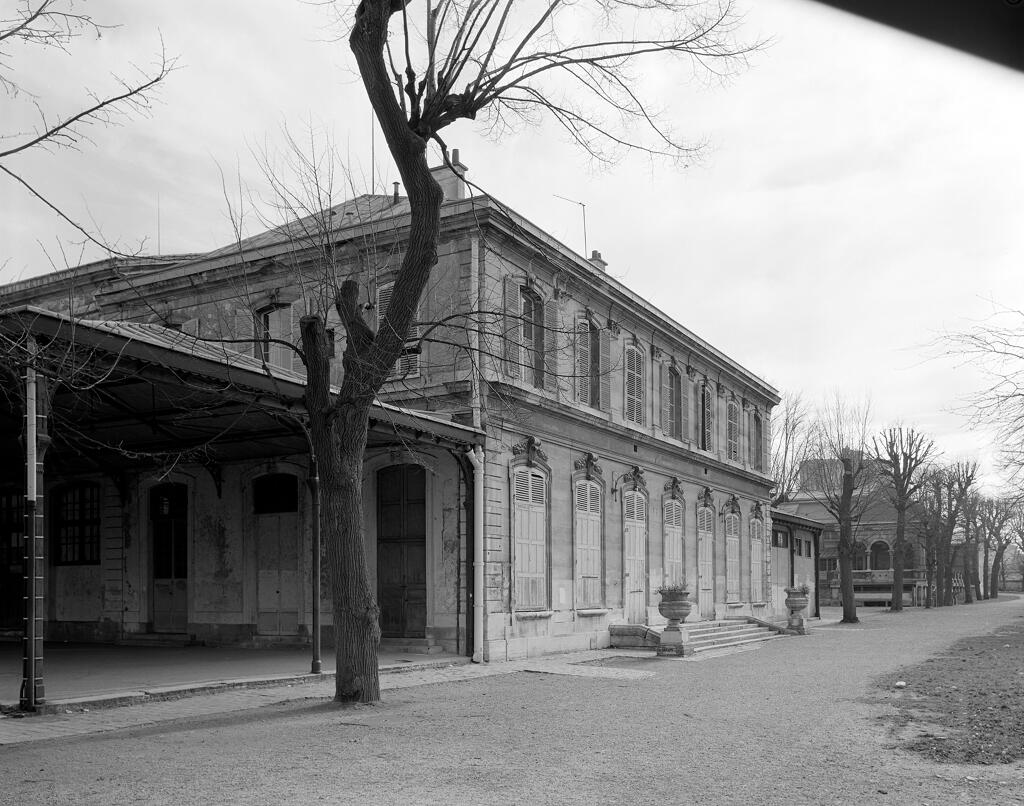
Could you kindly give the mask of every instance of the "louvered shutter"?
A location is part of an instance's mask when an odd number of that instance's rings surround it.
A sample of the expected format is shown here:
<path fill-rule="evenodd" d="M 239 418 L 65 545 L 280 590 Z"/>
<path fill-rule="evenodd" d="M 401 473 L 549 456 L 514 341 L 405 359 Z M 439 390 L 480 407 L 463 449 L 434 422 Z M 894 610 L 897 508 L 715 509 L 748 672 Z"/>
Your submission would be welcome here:
<path fill-rule="evenodd" d="M 514 500 L 515 584 L 516 607 L 526 609 L 540 609 L 547 606 L 547 540 L 546 507 L 546 480 L 544 476 L 528 470 L 519 470 L 514 474 L 513 493 Z"/>
<path fill-rule="evenodd" d="M 407 353 L 403 352 L 394 365 L 387 380 L 418 376 L 420 367 L 420 356 L 416 353 Z M 376 310 L 378 333 L 384 324 L 386 314 L 393 295 L 394 283 L 378 286 Z M 422 299 L 417 307 L 413 322 L 410 324 L 402 349 L 415 343 L 420 334 L 420 328 L 418 323 L 420 319 Z"/>
<path fill-rule="evenodd" d="M 751 553 L 751 602 L 765 602 L 764 581 L 764 523 L 762 519 L 755 518 L 750 521 Z"/>
<path fill-rule="evenodd" d="M 661 380 L 661 427 L 663 432 L 669 436 L 673 436 L 672 408 L 671 403 L 672 392 L 671 387 L 672 380 L 670 368 L 662 364 L 660 368 Z"/>
<path fill-rule="evenodd" d="M 726 515 L 725 521 L 726 553 L 726 568 L 727 592 L 728 600 L 734 602 L 740 600 L 740 568 L 739 545 L 739 517 L 733 513 Z"/>
<path fill-rule="evenodd" d="M 600 355 L 599 359 L 600 387 L 600 409 L 605 412 L 610 411 L 611 401 L 611 380 L 610 376 L 611 354 L 611 341 L 610 332 L 606 329 L 601 329 L 599 336 Z"/>
<path fill-rule="evenodd" d="M 626 420 L 638 425 L 644 425 L 644 410 L 643 357 L 641 351 L 632 346 L 627 346 L 625 354 L 625 407 L 624 416 Z"/>
<path fill-rule="evenodd" d="M 602 605 L 601 508 L 601 488 L 596 482 L 581 480 L 575 484 L 575 498 L 577 585 L 577 606 L 598 606 Z"/>
<path fill-rule="evenodd" d="M 558 313 L 557 300 L 553 297 L 543 304 L 544 333 L 543 338 L 544 362 L 544 389 L 549 392 L 557 393 L 559 389 L 557 342 L 558 322 Z"/>
<path fill-rule="evenodd" d="M 770 415 L 766 415 L 762 424 L 763 436 L 761 444 L 761 452 L 757 469 L 763 471 L 767 470 L 768 457 L 770 456 L 771 436 L 771 420 Z"/>
<path fill-rule="evenodd" d="M 226 334 L 227 338 L 241 339 L 248 341 L 225 345 L 229 349 L 251 356 L 259 357 L 258 346 L 255 340 L 256 329 L 253 314 L 248 308 L 237 308 L 234 313 L 230 334 Z"/>
<path fill-rule="evenodd" d="M 297 301 L 291 305 L 291 335 L 290 340 L 297 348 L 292 351 L 291 360 L 291 369 L 297 373 L 304 374 L 306 369 L 301 357 L 300 353 L 302 349 L 302 342 L 300 321 L 305 312 L 304 307 L 301 301 Z"/>
<path fill-rule="evenodd" d="M 591 387 L 590 324 L 587 319 L 577 320 L 576 329 L 576 357 L 575 366 L 576 400 L 587 405 L 591 405 Z"/>
<path fill-rule="evenodd" d="M 713 396 L 712 391 L 708 383 L 705 383 L 702 388 L 702 403 L 703 407 L 702 430 L 702 448 L 709 451 L 713 450 Z"/>
<path fill-rule="evenodd" d="M 521 365 L 521 353 L 520 342 L 522 329 L 520 295 L 520 283 L 511 277 L 505 277 L 504 282 L 504 316 L 505 320 L 504 337 L 504 350 L 506 362 L 506 372 L 510 378 L 516 379 L 522 376 Z"/>
<path fill-rule="evenodd" d="M 683 582 L 683 523 L 682 519 L 683 507 L 679 500 L 671 499 L 664 503 L 663 509 L 664 553 L 664 571 L 666 582 L 670 584 L 678 584 Z"/>
<path fill-rule="evenodd" d="M 727 441 L 728 459 L 735 461 L 739 459 L 739 409 L 738 405 L 735 401 L 730 399 L 727 405 Z"/>
<path fill-rule="evenodd" d="M 691 382 L 686 372 L 680 373 L 679 392 L 679 402 L 680 438 L 689 438 L 689 387 Z"/>

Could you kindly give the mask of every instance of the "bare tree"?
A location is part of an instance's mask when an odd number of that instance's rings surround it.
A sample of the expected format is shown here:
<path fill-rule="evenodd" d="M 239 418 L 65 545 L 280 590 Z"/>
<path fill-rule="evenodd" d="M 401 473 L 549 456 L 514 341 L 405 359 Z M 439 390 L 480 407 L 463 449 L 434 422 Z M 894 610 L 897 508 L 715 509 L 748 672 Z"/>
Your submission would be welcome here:
<path fill-rule="evenodd" d="M 379 639 L 378 608 L 367 570 L 363 538 L 362 473 L 370 407 L 401 354 L 437 255 L 442 191 L 427 166 L 427 145 L 436 142 L 447 156 L 441 131 L 459 120 L 483 119 L 495 131 L 548 114 L 591 156 L 610 160 L 618 150 L 632 148 L 681 160 L 694 151 L 660 122 L 656 109 L 639 94 L 630 76 L 636 64 L 660 56 L 689 58 L 697 68 L 727 71 L 750 49 L 731 44 L 737 21 L 730 1 L 699 3 L 662 0 L 605 0 L 595 5 L 596 17 L 589 21 L 578 5 L 556 1 L 533 5 L 500 0 L 426 2 L 415 20 L 408 0 L 363 0 L 356 7 L 348 39 L 363 85 L 405 188 L 411 208 L 408 237 L 389 303 L 375 330 L 363 319 L 358 279 L 341 277 L 332 301 L 346 335 L 342 362 L 344 375 L 338 396 L 332 398 L 324 316 L 314 313 L 301 319 L 302 348 L 307 374 L 310 429 L 323 489 L 323 523 L 331 573 L 337 654 L 336 701 L 377 701 L 380 695 L 376 652 Z"/>
<path fill-rule="evenodd" d="M 947 353 L 970 363 L 982 371 L 986 380 L 985 386 L 971 397 L 975 424 L 993 427 L 1003 468 L 1014 478 L 1024 470 L 1024 311 L 1013 309 L 1000 309 L 987 321 L 965 332 L 946 336 L 944 342 Z"/>
<path fill-rule="evenodd" d="M 947 606 L 953 604 L 953 570 L 961 545 L 953 542 L 958 529 L 962 529 L 965 509 L 969 504 L 977 471 L 977 463 L 960 461 L 951 464 L 935 467 L 929 471 L 917 497 L 917 502 L 922 514 L 922 531 L 925 545 L 928 574 L 929 598 L 927 606 Z"/>
<path fill-rule="evenodd" d="M 906 523 L 908 507 L 924 481 L 924 468 L 935 450 L 934 441 L 912 428 L 896 426 L 885 430 L 879 435 L 872 437 L 872 456 L 885 483 L 890 501 L 896 511 L 896 532 L 893 550 L 893 579 L 891 597 L 891 610 L 898 612 L 903 610 L 903 585 L 906 538 Z"/>
<path fill-rule="evenodd" d="M 790 500 L 800 485 L 800 466 L 808 456 L 808 439 L 810 428 L 810 408 L 799 392 L 785 394 L 780 405 L 773 410 L 772 422 L 771 475 L 775 484 L 773 489 L 771 505 L 775 506 Z"/>
<path fill-rule="evenodd" d="M 984 545 L 985 565 L 983 572 L 984 598 L 997 598 L 999 589 L 999 573 L 1007 550 L 1014 540 L 1014 535 L 1024 529 L 1019 499 L 1010 497 L 986 498 L 981 500 L 978 512 L 978 523 L 981 539 Z"/>
<path fill-rule="evenodd" d="M 109 252 L 121 255 L 95 232 L 75 219 L 51 199 L 45 190 L 14 167 L 17 156 L 41 150 L 76 149 L 89 138 L 90 126 L 116 124 L 123 116 L 148 113 L 159 85 L 175 67 L 175 59 L 168 57 L 162 46 L 154 65 L 148 71 L 135 68 L 132 77 L 113 76 L 114 86 L 104 94 L 88 90 L 78 107 L 69 112 L 55 113 L 45 109 L 44 102 L 33 94 L 29 76 L 13 75 L 10 66 L 13 57 L 22 49 L 50 49 L 69 53 L 76 38 L 90 33 L 98 36 L 112 27 L 98 22 L 89 15 L 75 11 L 74 0 L 20 0 L 10 16 L 0 20 L 0 85 L 8 101 L 0 117 L 8 123 L 16 118 L 11 107 L 17 98 L 27 97 L 35 108 L 36 120 L 29 130 L 0 131 L 0 172 L 81 234 L 87 240 Z"/>
<path fill-rule="evenodd" d="M 820 503 L 835 520 L 839 529 L 838 551 L 843 614 L 842 623 L 858 623 L 853 578 L 854 526 L 876 493 L 877 481 L 868 454 L 868 427 L 870 416 L 870 404 L 850 405 L 837 395 L 818 412 L 809 440 L 810 473 L 805 473 L 804 491 Z M 815 481 L 806 484 L 811 477 Z"/>

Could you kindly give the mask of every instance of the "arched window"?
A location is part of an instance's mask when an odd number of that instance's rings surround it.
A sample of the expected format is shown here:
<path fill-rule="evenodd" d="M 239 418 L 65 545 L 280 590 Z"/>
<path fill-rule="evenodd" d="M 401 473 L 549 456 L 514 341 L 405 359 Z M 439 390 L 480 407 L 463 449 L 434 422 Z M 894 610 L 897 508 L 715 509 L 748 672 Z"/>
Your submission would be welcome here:
<path fill-rule="evenodd" d="M 596 481 L 581 479 L 574 484 L 574 505 L 576 552 L 576 607 L 600 607 L 603 602 L 602 567 L 602 488 Z"/>
<path fill-rule="evenodd" d="M 684 581 L 683 517 L 684 508 L 682 502 L 677 499 L 669 499 L 664 502 L 663 509 L 664 571 L 666 584 L 678 584 Z"/>
<path fill-rule="evenodd" d="M 517 468 L 513 475 L 513 538 L 516 609 L 545 609 L 548 604 L 548 540 L 547 517 L 547 480 L 545 475 L 530 467 Z"/>
<path fill-rule="evenodd" d="M 740 517 L 737 506 L 726 510 L 724 524 L 726 548 L 726 584 L 727 602 L 737 602 L 741 600 L 740 574 Z"/>
<path fill-rule="evenodd" d="M 100 534 L 101 486 L 95 483 L 75 483 L 57 491 L 52 511 L 54 520 L 52 530 L 54 545 L 54 563 L 58 565 L 75 565 L 96 564 L 100 563 Z"/>
<path fill-rule="evenodd" d="M 714 396 L 709 382 L 705 381 L 701 386 L 701 417 L 700 422 L 701 426 L 700 435 L 700 449 L 708 451 L 713 450 L 713 424 L 714 418 L 713 414 Z"/>
<path fill-rule="evenodd" d="M 765 528 L 763 517 L 756 515 L 750 519 L 749 526 L 751 546 L 751 602 L 765 602 L 764 556 Z"/>
<path fill-rule="evenodd" d="M 734 398 L 730 398 L 727 404 L 727 449 L 728 459 L 734 461 L 739 461 L 739 406 L 737 402 Z"/>
<path fill-rule="evenodd" d="M 645 391 L 643 354 L 640 349 L 633 345 L 628 345 L 625 350 L 625 387 L 624 420 L 639 425 L 643 425 L 645 421 Z"/>
<path fill-rule="evenodd" d="M 662 429 L 667 436 L 677 439 L 681 439 L 684 432 L 683 387 L 680 374 L 675 367 L 670 366 L 663 370 L 662 401 Z"/>

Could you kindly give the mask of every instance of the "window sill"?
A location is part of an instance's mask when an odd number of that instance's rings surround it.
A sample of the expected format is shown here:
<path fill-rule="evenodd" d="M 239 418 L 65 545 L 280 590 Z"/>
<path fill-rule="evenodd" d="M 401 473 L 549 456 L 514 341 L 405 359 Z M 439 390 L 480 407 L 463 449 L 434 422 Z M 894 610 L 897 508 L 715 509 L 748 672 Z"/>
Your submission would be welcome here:
<path fill-rule="evenodd" d="M 541 619 L 550 618 L 553 616 L 554 611 L 550 610 L 542 610 L 520 611 L 514 611 L 514 615 L 517 620 Z"/>
<path fill-rule="evenodd" d="M 577 615 L 582 616 L 600 616 L 607 615 L 611 610 L 604 608 L 580 608 L 576 610 Z"/>
<path fill-rule="evenodd" d="M 767 602 L 763 601 L 758 601 L 760 602 L 753 602 L 752 601 L 751 606 L 757 608 L 762 608 L 767 607 Z"/>
<path fill-rule="evenodd" d="M 738 601 L 727 602 L 727 607 L 735 609 L 743 607 L 745 603 Z"/>

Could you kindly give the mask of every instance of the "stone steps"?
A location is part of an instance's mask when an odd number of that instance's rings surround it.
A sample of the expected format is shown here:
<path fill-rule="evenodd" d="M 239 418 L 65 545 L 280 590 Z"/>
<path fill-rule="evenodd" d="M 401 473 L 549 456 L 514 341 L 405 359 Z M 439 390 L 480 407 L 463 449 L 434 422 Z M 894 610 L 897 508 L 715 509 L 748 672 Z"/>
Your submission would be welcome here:
<path fill-rule="evenodd" d="M 737 619 L 737 620 L 685 623 L 681 626 L 687 637 L 689 646 L 695 653 L 762 642 L 781 637 L 780 633 L 760 624 Z M 655 648 L 659 645 L 661 626 L 651 627 L 644 625 L 610 624 L 611 646 L 615 648 Z"/>

